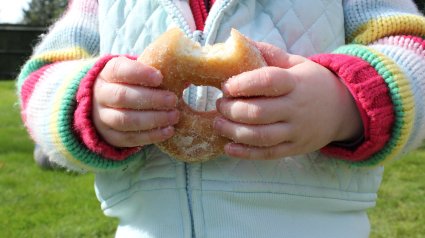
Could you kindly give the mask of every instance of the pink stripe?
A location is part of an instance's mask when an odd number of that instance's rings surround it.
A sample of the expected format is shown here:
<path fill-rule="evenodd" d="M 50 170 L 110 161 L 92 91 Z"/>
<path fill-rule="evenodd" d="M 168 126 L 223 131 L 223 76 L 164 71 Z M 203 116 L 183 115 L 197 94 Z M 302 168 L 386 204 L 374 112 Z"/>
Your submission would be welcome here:
<path fill-rule="evenodd" d="M 30 75 L 25 81 L 21 89 L 21 98 L 22 102 L 21 111 L 22 119 L 25 123 L 27 121 L 26 119 L 26 115 L 25 110 L 32 95 L 34 91 L 36 85 L 39 81 L 42 76 L 44 75 L 47 70 L 57 64 L 58 64 L 58 62 L 53 64 L 47 65 L 32 73 Z"/>
<path fill-rule="evenodd" d="M 94 66 L 88 72 L 86 76 L 82 79 L 76 97 L 78 103 L 77 108 L 74 114 L 74 133 L 84 142 L 87 147 L 95 153 L 103 155 L 106 158 L 114 160 L 123 160 L 130 155 L 139 151 L 144 147 L 122 148 L 117 148 L 112 146 L 101 140 L 92 121 L 92 107 L 93 87 L 95 80 L 110 59 L 120 56 L 118 55 L 107 55 L 98 60 Z M 138 58 L 134 56 L 125 56 L 130 59 L 135 60 Z"/>
<path fill-rule="evenodd" d="M 392 36 L 383 38 L 378 40 L 371 43 L 371 45 L 390 45 L 400 47 L 413 52 L 417 55 L 423 60 L 425 60 L 425 42 L 422 38 L 414 36 L 396 35 L 398 36 Z"/>
<path fill-rule="evenodd" d="M 384 147 L 391 135 L 391 130 L 395 119 L 393 105 L 389 93 L 389 89 L 383 79 L 373 67 L 365 61 L 360 58 L 348 55 L 338 54 L 322 54 L 309 58 L 336 73 L 343 81 L 352 94 L 360 111 L 364 125 L 365 131 L 365 141 L 356 148 L 345 148 L 332 145 L 328 145 L 320 150 L 324 154 L 351 161 L 358 161 L 366 159 Z"/>
<path fill-rule="evenodd" d="M 98 1 L 96 0 L 80 1 L 82 0 L 73 0 L 68 3 L 68 7 L 66 11 L 66 15 L 67 14 L 71 11 L 76 11 L 80 13 L 92 13 L 96 15 L 98 14 Z"/>
<path fill-rule="evenodd" d="M 22 108 L 25 109 L 30 98 L 34 90 L 36 84 L 47 69 L 53 66 L 55 64 L 50 64 L 52 65 L 47 65 L 32 73 L 30 75 L 25 81 L 21 89 L 21 96 L 22 104 Z"/>

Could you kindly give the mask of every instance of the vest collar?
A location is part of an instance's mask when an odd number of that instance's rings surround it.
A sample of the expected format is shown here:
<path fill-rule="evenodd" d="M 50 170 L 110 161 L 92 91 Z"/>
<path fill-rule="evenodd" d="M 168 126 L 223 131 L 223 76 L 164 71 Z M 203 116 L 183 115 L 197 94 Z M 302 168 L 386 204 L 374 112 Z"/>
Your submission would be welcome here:
<path fill-rule="evenodd" d="M 179 25 L 185 34 L 192 39 L 197 40 L 193 37 L 199 37 L 200 35 L 203 40 L 199 42 L 203 45 L 206 44 L 214 44 L 219 26 L 223 18 L 224 13 L 226 12 L 240 0 L 217 0 L 211 9 L 209 14 L 206 20 L 204 29 L 201 33 L 197 31 L 193 31 L 192 22 L 194 22 L 194 18 L 192 12 L 187 10 L 179 0 L 158 0 L 159 2 L 173 18 L 175 22 Z M 195 32 L 197 32 L 195 36 L 194 35 Z"/>

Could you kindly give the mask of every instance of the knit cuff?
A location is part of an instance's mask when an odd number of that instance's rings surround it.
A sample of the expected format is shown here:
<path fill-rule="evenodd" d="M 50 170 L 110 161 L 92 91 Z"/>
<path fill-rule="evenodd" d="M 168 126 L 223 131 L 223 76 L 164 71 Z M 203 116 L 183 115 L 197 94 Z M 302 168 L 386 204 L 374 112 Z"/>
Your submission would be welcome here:
<path fill-rule="evenodd" d="M 338 147 L 339 147 L 352 151 L 356 149 L 361 145 L 364 143 L 365 139 L 365 133 L 362 133 L 364 134 L 355 141 L 353 142 L 345 142 L 335 141 L 330 144 L 331 145 Z"/>
<path fill-rule="evenodd" d="M 99 74 L 103 69 L 108 61 L 115 57 L 119 57 L 119 55 L 108 55 L 99 59 L 87 73 L 80 83 L 76 97 L 78 104 L 74 114 L 74 132 L 92 152 L 99 154 L 108 159 L 120 161 L 131 155 L 136 153 L 144 147 L 120 148 L 114 147 L 104 142 L 98 134 L 92 120 L 93 85 L 96 79 Z M 137 59 L 137 57 L 127 56 L 126 57 L 133 60 Z"/>
<path fill-rule="evenodd" d="M 383 148 L 391 136 L 391 129 L 394 122 L 394 114 L 393 105 L 389 93 L 389 89 L 381 75 L 367 62 L 358 57 L 341 54 L 322 54 L 311 57 L 310 59 L 329 69 L 338 75 L 348 88 L 354 98 L 362 118 L 365 130 L 364 135 L 364 141 L 353 148 L 339 146 L 333 143 L 319 150 L 324 154 L 353 162 L 364 161 Z"/>
<path fill-rule="evenodd" d="M 378 51 L 369 47 L 361 45 L 347 45 L 339 48 L 332 53 L 348 56 L 354 56 L 370 65 L 379 74 L 382 80 L 364 74 L 371 71 L 360 70 L 357 73 L 352 66 L 347 65 L 335 67 L 341 76 L 344 70 L 346 75 L 359 75 L 358 79 L 365 78 L 353 87 L 358 92 L 359 100 L 366 110 L 370 118 L 370 138 L 368 141 L 381 141 L 383 137 L 390 135 L 384 146 L 380 150 L 363 160 L 347 160 L 347 163 L 354 166 L 365 167 L 378 166 L 382 165 L 399 154 L 407 143 L 412 130 L 415 114 L 413 93 L 408 79 L 399 66 L 392 61 L 389 57 Z M 388 102 L 388 97 L 390 98 L 392 110 L 385 106 Z M 342 65 L 334 60 L 328 64 Z M 382 81 L 386 86 L 385 93 L 383 92 Z M 371 111 L 365 106 L 370 106 Z M 329 155 L 333 155 L 331 150 Z M 327 153 L 326 149 L 322 152 Z"/>
<path fill-rule="evenodd" d="M 425 137 L 425 79 L 425 54 L 424 50 L 425 42 L 422 38 L 413 36 L 390 36 L 370 44 L 369 47 L 380 52 L 388 57 L 398 65 L 399 65 L 408 79 L 413 93 L 414 103 L 414 120 L 412 129 L 406 144 L 403 148 L 394 158 L 398 158 L 422 145 Z"/>

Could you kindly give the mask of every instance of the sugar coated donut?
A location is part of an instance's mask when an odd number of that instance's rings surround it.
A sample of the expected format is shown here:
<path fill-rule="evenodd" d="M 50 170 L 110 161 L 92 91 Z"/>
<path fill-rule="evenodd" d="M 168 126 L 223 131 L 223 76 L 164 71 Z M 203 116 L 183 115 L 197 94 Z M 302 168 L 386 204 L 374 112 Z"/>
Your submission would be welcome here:
<path fill-rule="evenodd" d="M 186 82 L 199 86 L 212 86 L 220 89 L 223 82 L 230 78 L 243 72 L 254 70 L 266 66 L 266 62 L 257 48 L 252 45 L 243 35 L 236 30 L 232 30 L 230 38 L 224 43 L 209 45 L 203 47 L 190 39 L 178 28 L 173 28 L 161 35 L 144 50 L 143 54 L 136 60 L 160 70 L 164 78 L 161 85 L 157 88 L 174 92 L 178 99 L 177 108 L 180 112 L 180 118 L 178 124 L 174 125 L 175 132 L 173 136 L 167 140 L 155 143 L 160 149 L 174 158 L 187 162 L 202 162 L 213 158 L 223 153 L 225 144 L 232 141 L 222 136 L 213 129 L 213 119 L 220 114 L 216 110 L 204 112 L 194 110 L 185 103 L 182 97 Z"/>

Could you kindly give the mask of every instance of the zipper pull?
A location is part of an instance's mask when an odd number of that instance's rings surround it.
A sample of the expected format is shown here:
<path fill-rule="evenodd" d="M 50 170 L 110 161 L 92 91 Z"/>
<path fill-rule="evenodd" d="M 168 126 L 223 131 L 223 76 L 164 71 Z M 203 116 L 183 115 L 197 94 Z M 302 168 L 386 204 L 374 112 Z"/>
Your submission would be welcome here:
<path fill-rule="evenodd" d="M 192 40 L 195 42 L 197 42 L 201 44 L 201 46 L 205 46 L 205 38 L 203 32 L 199 30 L 197 30 L 193 32 L 193 36 Z"/>

